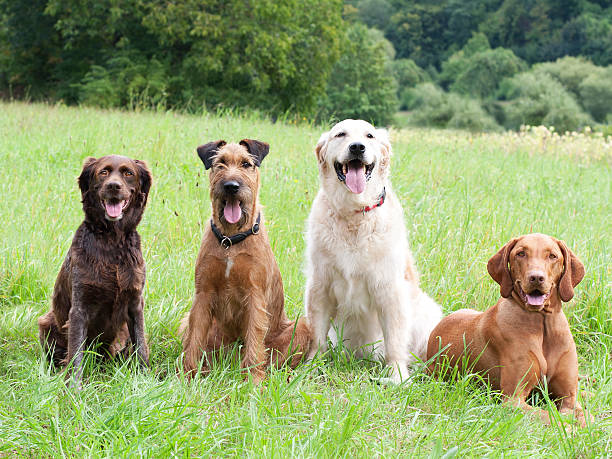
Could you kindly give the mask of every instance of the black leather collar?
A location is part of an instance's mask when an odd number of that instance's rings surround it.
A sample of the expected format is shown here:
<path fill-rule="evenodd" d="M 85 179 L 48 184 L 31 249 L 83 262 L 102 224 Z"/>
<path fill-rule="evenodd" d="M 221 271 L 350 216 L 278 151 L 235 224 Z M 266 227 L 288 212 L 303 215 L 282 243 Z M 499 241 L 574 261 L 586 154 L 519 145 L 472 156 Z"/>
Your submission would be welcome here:
<path fill-rule="evenodd" d="M 232 236 L 224 236 L 221 232 L 216 226 L 211 219 L 211 229 L 221 245 L 227 250 L 233 245 L 238 243 L 242 241 L 251 235 L 255 235 L 259 233 L 260 229 L 260 222 L 261 214 L 258 214 L 257 220 L 253 226 L 249 230 L 244 232 L 238 233 Z"/>

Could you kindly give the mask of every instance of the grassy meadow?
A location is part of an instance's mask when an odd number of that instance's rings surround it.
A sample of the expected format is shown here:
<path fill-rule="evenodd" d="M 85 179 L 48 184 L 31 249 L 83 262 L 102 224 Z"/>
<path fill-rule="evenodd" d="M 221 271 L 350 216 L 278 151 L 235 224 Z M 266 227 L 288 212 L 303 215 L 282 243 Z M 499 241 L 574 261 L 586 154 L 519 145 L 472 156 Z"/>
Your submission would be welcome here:
<path fill-rule="evenodd" d="M 393 131 L 392 183 L 404 206 L 406 225 L 421 277 L 422 288 L 441 304 L 445 313 L 467 306 L 482 310 L 496 302 L 500 290 L 486 272 L 486 261 L 511 237 L 537 230 L 563 239 L 585 264 L 586 276 L 565 308 L 578 347 L 583 403 L 596 420 L 585 429 L 572 428 L 568 418 L 549 428 L 519 411 L 500 405 L 498 396 L 479 384 L 477 376 L 467 375 L 451 383 L 434 380 L 418 369 L 410 382 L 395 387 L 379 385 L 376 380 L 384 370 L 379 363 L 356 360 L 338 350 L 294 370 L 278 369 L 258 388 L 242 378 L 235 355 L 217 364 L 210 375 L 188 384 L 176 374 L 182 348 L 177 333 L 179 321 L 191 305 L 195 261 L 203 229 L 209 219 L 208 177 L 195 151 L 196 145 L 222 138 L 232 142 L 248 137 L 270 142 L 272 151 L 262 164 L 262 199 L 272 245 L 283 277 L 288 315 L 293 318 L 303 313 L 305 222 L 318 185 L 314 146 L 324 127 L 270 122 L 241 114 L 189 116 L 172 113 L 135 113 L 2 102 L 0 112 L 0 386 L 0 457 L 126 456 L 371 457 L 384 456 L 425 457 L 504 456 L 600 457 L 612 455 L 612 286 L 612 141 L 575 133 L 560 137 L 541 127 L 520 133 L 476 135 L 457 131 L 413 130 Z M 67 390 L 62 373 L 54 372 L 42 357 L 35 319 L 49 308 L 54 280 L 82 216 L 77 182 L 84 157 L 112 153 L 147 160 L 155 180 L 140 229 L 147 268 L 145 319 L 151 352 L 151 372 L 138 372 L 132 362 L 117 361 L 87 368 L 82 392 Z"/>

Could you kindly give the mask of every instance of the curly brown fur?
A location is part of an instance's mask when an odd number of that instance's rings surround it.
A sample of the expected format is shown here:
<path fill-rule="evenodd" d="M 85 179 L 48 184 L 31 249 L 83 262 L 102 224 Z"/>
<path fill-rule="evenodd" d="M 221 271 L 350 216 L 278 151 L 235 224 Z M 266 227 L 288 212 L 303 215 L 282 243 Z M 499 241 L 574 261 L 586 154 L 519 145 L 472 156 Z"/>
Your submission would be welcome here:
<path fill-rule="evenodd" d="M 79 388 L 82 374 L 83 348 L 96 340 L 112 356 L 133 344 L 142 366 L 148 365 L 148 349 L 144 334 L 143 291 L 145 280 L 145 264 L 141 253 L 140 238 L 136 228 L 142 217 L 152 180 L 151 174 L 144 162 L 120 156 L 112 155 L 99 158 L 87 158 L 78 181 L 81 191 L 85 219 L 77 230 L 55 283 L 51 310 L 38 319 L 40 341 L 49 359 L 57 366 L 72 363 L 74 383 Z"/>

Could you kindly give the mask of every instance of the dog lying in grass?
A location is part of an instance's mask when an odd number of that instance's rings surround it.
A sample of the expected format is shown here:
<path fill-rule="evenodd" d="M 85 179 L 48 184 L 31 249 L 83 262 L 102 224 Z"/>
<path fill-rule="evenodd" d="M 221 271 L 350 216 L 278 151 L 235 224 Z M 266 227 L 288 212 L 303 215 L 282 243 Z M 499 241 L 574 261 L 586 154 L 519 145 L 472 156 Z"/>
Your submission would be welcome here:
<path fill-rule="evenodd" d="M 70 248 L 55 283 L 51 310 L 38 319 L 40 341 L 46 354 L 56 366 L 72 363 L 73 386 L 80 387 L 82 374 L 83 347 L 97 340 L 111 356 L 129 350 L 128 343 L 134 346 L 142 366 L 148 366 L 149 352 L 144 333 L 143 292 L 145 281 L 145 265 L 140 248 L 140 237 L 136 230 L 144 212 L 152 180 L 151 174 L 145 162 L 111 154 L 101 158 L 88 158 L 78 179 L 85 219 L 76 231 Z"/>
<path fill-rule="evenodd" d="M 441 364 L 446 361 L 450 367 L 482 373 L 494 389 L 502 392 L 507 403 L 529 410 L 534 410 L 526 401 L 531 391 L 545 379 L 547 388 L 562 414 L 573 413 L 581 426 L 585 426 L 584 411 L 577 400 L 578 380 L 578 368 L 576 347 L 561 303 L 573 299 L 574 289 L 584 277 L 584 265 L 562 241 L 543 234 L 528 234 L 511 240 L 490 259 L 487 266 L 489 274 L 500 285 L 501 299 L 484 313 L 469 309 L 461 309 L 444 318 L 432 332 L 428 341 L 427 359 L 435 358 L 429 365 L 429 371 L 438 374 L 447 366 Z M 548 412 L 537 409 L 538 414 L 545 423 L 550 423 Z"/>
<path fill-rule="evenodd" d="M 196 264 L 195 283 L 195 294 L 192 307 L 181 326 L 184 354 L 184 370 L 189 376 L 198 370 L 204 352 L 209 356 L 213 352 L 238 340 L 243 342 L 242 368 L 250 373 L 255 384 L 265 378 L 265 369 L 270 363 L 281 364 L 289 359 L 289 365 L 294 368 L 309 350 L 311 334 L 307 321 L 302 318 L 296 322 L 288 320 L 284 308 L 284 294 L 280 272 L 270 246 L 258 197 L 260 182 L 259 166 L 270 150 L 268 144 L 256 140 L 244 139 L 239 144 L 216 141 L 199 147 L 197 151 L 206 169 L 210 169 L 210 194 L 212 205 L 212 218 L 204 234 Z M 208 363 L 205 357 L 201 369 L 208 372 Z"/>

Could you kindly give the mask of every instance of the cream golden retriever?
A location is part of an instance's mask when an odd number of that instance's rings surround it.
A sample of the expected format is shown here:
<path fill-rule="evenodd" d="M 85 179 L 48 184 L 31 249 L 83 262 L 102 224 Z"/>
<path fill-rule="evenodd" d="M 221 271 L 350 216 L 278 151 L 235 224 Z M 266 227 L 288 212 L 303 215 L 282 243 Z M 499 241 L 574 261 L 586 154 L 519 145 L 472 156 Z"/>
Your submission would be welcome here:
<path fill-rule="evenodd" d="M 392 368 L 391 382 L 398 383 L 409 376 L 408 366 L 415 361 L 415 356 L 425 359 L 428 335 L 441 318 L 441 308 L 419 288 L 417 274 L 407 240 L 402 207 L 391 186 L 389 179 L 391 148 L 386 129 L 377 129 L 363 120 L 346 119 L 321 136 L 316 148 L 320 180 L 320 189 L 314 201 L 308 222 L 307 237 L 307 281 L 305 297 L 306 314 L 313 329 L 313 342 L 309 357 L 326 350 L 328 334 L 333 343 L 338 339 L 334 329 L 338 330 L 345 345 L 360 355 L 372 352 Z"/>

